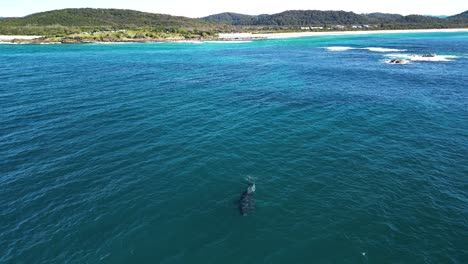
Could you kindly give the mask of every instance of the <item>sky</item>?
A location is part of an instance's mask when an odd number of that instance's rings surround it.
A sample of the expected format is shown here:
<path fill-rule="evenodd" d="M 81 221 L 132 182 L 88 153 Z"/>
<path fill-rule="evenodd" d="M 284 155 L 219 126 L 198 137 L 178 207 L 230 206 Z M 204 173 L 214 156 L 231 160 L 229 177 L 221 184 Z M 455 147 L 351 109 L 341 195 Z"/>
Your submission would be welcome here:
<path fill-rule="evenodd" d="M 0 0 L 0 16 L 4 17 L 19 16 L 24 16 L 33 13 L 57 9 L 90 7 L 95 8 L 109 8 L 130 9 L 154 13 L 158 13 L 191 17 L 200 17 L 223 12 L 233 12 L 253 15 L 277 13 L 288 10 L 337 10 L 352 11 L 356 13 L 369 13 L 374 12 L 395 13 L 405 15 L 413 14 L 430 15 L 454 15 L 468 10 L 468 0 L 363 0 L 324 0 L 320 1 L 302 0 L 275 0 L 271 1 L 239 0 L 129 0 Z"/>

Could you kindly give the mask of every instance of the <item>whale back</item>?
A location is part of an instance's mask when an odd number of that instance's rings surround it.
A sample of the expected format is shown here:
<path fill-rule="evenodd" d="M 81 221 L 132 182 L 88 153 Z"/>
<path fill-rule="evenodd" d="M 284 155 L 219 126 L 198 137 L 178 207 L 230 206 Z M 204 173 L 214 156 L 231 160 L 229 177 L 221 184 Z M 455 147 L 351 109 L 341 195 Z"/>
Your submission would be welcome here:
<path fill-rule="evenodd" d="M 253 208 L 253 193 L 255 192 L 256 188 L 255 184 L 253 184 L 247 188 L 242 194 L 239 200 L 239 210 L 241 214 L 241 215 L 245 216 L 249 210 Z"/>

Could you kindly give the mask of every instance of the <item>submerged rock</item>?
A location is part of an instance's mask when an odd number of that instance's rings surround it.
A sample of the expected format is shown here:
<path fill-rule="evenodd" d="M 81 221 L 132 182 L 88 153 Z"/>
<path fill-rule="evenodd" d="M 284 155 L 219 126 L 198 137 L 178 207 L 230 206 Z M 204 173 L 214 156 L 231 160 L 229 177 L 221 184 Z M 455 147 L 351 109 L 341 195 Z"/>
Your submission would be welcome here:
<path fill-rule="evenodd" d="M 63 38 L 60 42 L 63 44 L 75 44 L 82 43 L 81 39 L 73 38 Z"/>
<path fill-rule="evenodd" d="M 407 61 L 403 59 L 395 58 L 393 60 L 392 58 L 389 62 L 389 63 L 394 64 L 403 64 L 407 63 Z"/>

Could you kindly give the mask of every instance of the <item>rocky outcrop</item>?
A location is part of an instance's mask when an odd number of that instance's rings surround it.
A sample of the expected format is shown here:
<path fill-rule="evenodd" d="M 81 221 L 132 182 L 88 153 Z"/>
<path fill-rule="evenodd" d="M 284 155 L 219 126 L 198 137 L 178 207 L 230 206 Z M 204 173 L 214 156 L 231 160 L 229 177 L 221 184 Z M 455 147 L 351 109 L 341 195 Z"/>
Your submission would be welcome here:
<path fill-rule="evenodd" d="M 403 64 L 407 63 L 407 61 L 403 59 L 395 58 L 393 59 L 392 59 L 388 62 L 391 64 Z"/>

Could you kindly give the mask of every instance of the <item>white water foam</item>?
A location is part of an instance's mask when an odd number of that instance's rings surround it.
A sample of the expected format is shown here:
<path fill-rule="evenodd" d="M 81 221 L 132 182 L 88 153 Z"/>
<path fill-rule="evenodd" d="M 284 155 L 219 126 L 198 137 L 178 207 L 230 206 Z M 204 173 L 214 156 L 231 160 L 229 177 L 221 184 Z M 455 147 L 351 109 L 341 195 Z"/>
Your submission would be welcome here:
<path fill-rule="evenodd" d="M 375 47 L 368 47 L 364 48 L 361 49 L 363 49 L 375 52 L 396 52 L 407 51 L 404 49 L 397 49 L 391 48 Z"/>
<path fill-rule="evenodd" d="M 431 57 L 413 56 L 411 59 L 411 60 L 416 61 L 450 61 L 454 61 L 452 60 L 458 58 L 457 56 L 445 55 L 436 55 L 435 57 Z"/>
<path fill-rule="evenodd" d="M 86 43 L 82 43 L 80 44 L 95 45 L 124 45 L 131 44 L 144 43 L 148 43 L 146 42 L 88 42 Z"/>
<path fill-rule="evenodd" d="M 195 40 L 189 41 L 191 40 L 182 40 L 178 41 L 175 41 L 175 43 L 188 44 L 203 44 L 203 42 L 201 41 Z"/>
<path fill-rule="evenodd" d="M 366 50 L 374 52 L 394 52 L 405 51 L 407 50 L 401 49 L 390 48 L 378 47 L 371 47 L 357 48 L 345 46 L 329 46 L 331 47 L 326 47 L 327 50 L 332 51 L 339 51 L 358 50 Z"/>
<path fill-rule="evenodd" d="M 332 51 L 345 51 L 354 49 L 356 48 L 344 46 L 331 46 L 329 47 L 325 47 L 327 50 Z"/>
<path fill-rule="evenodd" d="M 1 45 L 28 45 L 32 43 L 24 42 L 0 42 Z"/>
<path fill-rule="evenodd" d="M 230 44 L 241 43 L 250 43 L 253 41 L 247 40 L 248 41 L 241 40 L 243 41 L 239 40 L 238 41 L 234 40 L 229 40 L 227 41 L 203 41 L 206 43 L 226 43 Z"/>
<path fill-rule="evenodd" d="M 388 54 L 384 56 L 386 56 L 392 58 L 398 58 L 411 61 L 421 61 L 440 62 L 448 62 L 459 57 L 452 55 L 436 55 L 432 57 L 425 57 L 421 55 L 413 54 Z"/>

